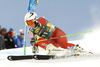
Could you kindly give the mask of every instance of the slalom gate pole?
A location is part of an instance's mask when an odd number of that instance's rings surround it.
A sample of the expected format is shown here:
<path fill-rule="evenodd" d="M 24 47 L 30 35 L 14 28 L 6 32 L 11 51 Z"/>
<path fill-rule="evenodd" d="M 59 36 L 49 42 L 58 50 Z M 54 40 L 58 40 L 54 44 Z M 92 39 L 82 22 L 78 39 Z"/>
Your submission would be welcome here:
<path fill-rule="evenodd" d="M 28 12 L 34 12 L 35 9 L 38 4 L 39 0 L 29 0 L 28 8 Z M 24 55 L 26 55 L 26 40 L 27 30 L 27 26 L 25 24 L 25 31 L 24 44 Z"/>
<path fill-rule="evenodd" d="M 67 35 L 57 37 L 51 38 L 49 40 L 60 38 L 67 37 L 65 36 L 70 36 L 82 34 L 91 32 L 93 31 L 88 31 L 84 32 L 78 33 Z M 35 42 L 39 42 L 48 40 L 48 39 L 44 39 L 42 40 L 38 40 Z"/>
<path fill-rule="evenodd" d="M 25 24 L 25 31 L 24 42 L 24 55 L 26 55 L 26 40 L 27 30 L 27 26 Z"/>
<path fill-rule="evenodd" d="M 26 41 L 27 29 L 27 25 L 25 23 L 25 31 L 24 42 L 24 55 L 26 55 Z M 29 0 L 29 4 L 27 5 L 29 5 L 31 1 L 32 0 Z M 28 6 L 28 7 L 29 7 L 30 6 Z M 29 10 L 28 11 L 29 13 Z"/>

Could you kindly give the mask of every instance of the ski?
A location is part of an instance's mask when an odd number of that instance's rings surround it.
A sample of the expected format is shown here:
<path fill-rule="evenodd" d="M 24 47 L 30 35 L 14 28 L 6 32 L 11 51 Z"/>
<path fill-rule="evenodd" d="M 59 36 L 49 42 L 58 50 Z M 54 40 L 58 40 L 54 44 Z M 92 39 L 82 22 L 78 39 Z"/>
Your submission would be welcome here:
<path fill-rule="evenodd" d="M 53 55 L 25 55 L 15 56 L 11 55 L 6 58 L 11 61 L 16 60 L 21 60 L 30 59 L 43 60 L 53 59 L 55 56 Z"/>

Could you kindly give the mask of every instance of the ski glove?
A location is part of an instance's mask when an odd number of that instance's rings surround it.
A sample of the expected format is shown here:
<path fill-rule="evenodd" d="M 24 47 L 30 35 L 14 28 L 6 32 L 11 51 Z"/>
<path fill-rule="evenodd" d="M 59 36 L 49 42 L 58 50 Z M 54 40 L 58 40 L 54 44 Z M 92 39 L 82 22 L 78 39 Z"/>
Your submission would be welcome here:
<path fill-rule="evenodd" d="M 32 45 L 36 44 L 36 41 L 37 39 L 34 35 L 31 39 L 30 44 Z"/>
<path fill-rule="evenodd" d="M 39 51 L 38 46 L 33 46 L 32 51 L 34 53 L 39 53 Z"/>

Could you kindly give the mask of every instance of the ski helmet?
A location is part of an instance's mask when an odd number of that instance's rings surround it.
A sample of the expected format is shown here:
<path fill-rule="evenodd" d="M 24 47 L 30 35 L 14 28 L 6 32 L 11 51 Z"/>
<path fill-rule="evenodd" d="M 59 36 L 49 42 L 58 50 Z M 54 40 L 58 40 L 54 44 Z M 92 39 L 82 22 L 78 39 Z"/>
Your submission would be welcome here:
<path fill-rule="evenodd" d="M 26 14 L 25 17 L 25 22 L 31 20 L 32 20 L 36 21 L 37 15 L 35 12 L 30 12 Z"/>
<path fill-rule="evenodd" d="M 37 15 L 35 12 L 30 12 L 26 14 L 25 17 L 25 22 L 27 26 L 30 25 L 31 25 L 36 21 Z"/>

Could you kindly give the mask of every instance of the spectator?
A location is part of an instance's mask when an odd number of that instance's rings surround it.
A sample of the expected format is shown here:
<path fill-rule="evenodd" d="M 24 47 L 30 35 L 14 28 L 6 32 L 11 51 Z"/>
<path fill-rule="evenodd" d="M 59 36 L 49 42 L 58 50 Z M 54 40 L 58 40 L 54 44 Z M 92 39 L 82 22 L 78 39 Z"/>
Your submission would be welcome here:
<path fill-rule="evenodd" d="M 18 48 L 23 47 L 24 41 L 24 33 L 23 29 L 20 29 L 19 33 L 20 31 L 20 36 L 19 34 L 15 40 L 16 46 L 16 48 Z"/>
<path fill-rule="evenodd" d="M 6 49 L 5 48 L 5 42 L 3 36 L 2 38 L 2 34 L 0 34 L 0 50 Z"/>
<path fill-rule="evenodd" d="M 6 32 L 6 28 L 2 28 L 1 31 L 2 36 L 4 39 L 6 50 L 8 46 L 8 37 Z"/>
<path fill-rule="evenodd" d="M 1 24 L 0 26 L 0 35 L 1 33 Z"/>
<path fill-rule="evenodd" d="M 1 25 L 0 27 L 0 50 L 6 49 L 5 48 L 5 43 L 4 38 L 1 33 Z"/>
<path fill-rule="evenodd" d="M 1 31 L 2 36 L 3 34 L 3 38 L 6 34 L 6 28 L 2 28 Z"/>
<path fill-rule="evenodd" d="M 2 31 L 2 34 L 4 38 L 5 44 L 6 49 L 15 48 L 15 43 L 12 37 L 13 33 L 13 30 L 11 28 L 7 34 L 6 32 L 6 28 L 4 28 L 0 31 Z"/>
<path fill-rule="evenodd" d="M 14 31 L 11 27 L 8 32 L 8 45 L 7 49 L 14 48 L 15 48 L 15 43 L 13 37 Z"/>

